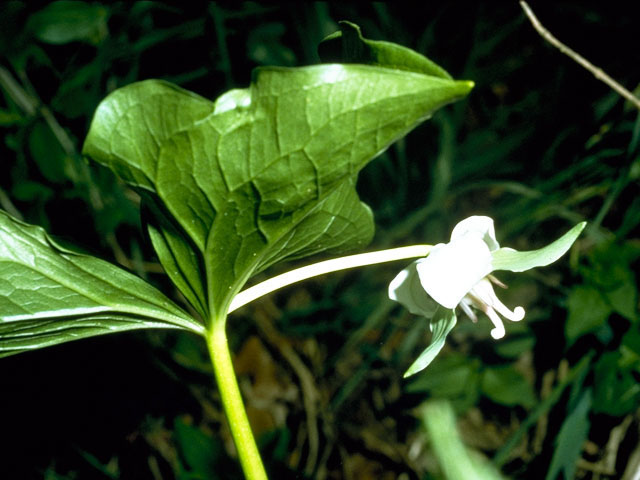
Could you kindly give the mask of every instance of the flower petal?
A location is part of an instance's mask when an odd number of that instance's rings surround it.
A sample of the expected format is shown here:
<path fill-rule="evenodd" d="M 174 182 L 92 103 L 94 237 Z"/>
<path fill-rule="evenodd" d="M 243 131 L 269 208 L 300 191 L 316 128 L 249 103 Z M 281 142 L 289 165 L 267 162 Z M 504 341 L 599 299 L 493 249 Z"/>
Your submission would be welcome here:
<path fill-rule="evenodd" d="M 496 239 L 493 219 L 486 216 L 471 216 L 460 222 L 453 229 L 451 236 L 451 241 L 469 234 L 475 235 L 483 240 L 491 251 L 497 250 L 499 248 L 499 244 Z"/>
<path fill-rule="evenodd" d="M 439 244 L 433 247 L 430 253 L 426 258 L 416 261 L 416 268 L 423 288 L 438 304 L 450 309 L 455 308 L 464 296 L 483 278 L 492 272 L 491 253 L 487 244 L 473 232 L 469 232 L 465 235 L 459 236 L 447 244 Z"/>
<path fill-rule="evenodd" d="M 392 281 L 389 286 L 389 298 L 400 303 L 408 309 L 411 313 L 431 318 L 434 314 L 437 308 L 437 304 L 425 291 L 420 281 L 416 268 L 416 262 L 414 262 L 399 273 Z"/>

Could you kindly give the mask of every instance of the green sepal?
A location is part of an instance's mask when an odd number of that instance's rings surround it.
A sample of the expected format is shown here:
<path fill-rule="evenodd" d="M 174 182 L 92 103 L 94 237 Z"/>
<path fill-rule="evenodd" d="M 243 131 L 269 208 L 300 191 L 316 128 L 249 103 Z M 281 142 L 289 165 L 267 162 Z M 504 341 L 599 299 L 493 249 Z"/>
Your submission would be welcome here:
<path fill-rule="evenodd" d="M 430 345 L 424 350 L 404 374 L 404 379 L 423 370 L 432 362 L 444 346 L 446 338 L 457 322 L 456 315 L 454 310 L 438 306 L 430 324 L 432 333 Z"/>
<path fill-rule="evenodd" d="M 534 268 L 549 265 L 557 260 L 566 253 L 586 226 L 586 222 L 582 222 L 576 225 L 561 237 L 552 243 L 538 250 L 520 252 L 510 248 L 500 248 L 492 253 L 492 270 L 506 270 L 514 272 L 522 272 Z"/>

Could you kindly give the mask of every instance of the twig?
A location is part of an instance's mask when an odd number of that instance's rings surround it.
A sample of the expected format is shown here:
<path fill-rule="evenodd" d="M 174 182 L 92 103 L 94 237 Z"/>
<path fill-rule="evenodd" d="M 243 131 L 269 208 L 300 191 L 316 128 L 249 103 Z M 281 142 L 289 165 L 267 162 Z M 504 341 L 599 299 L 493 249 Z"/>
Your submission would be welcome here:
<path fill-rule="evenodd" d="M 539 21 L 529 6 L 525 1 L 521 0 L 520 4 L 531 23 L 536 30 L 544 39 L 563 53 L 592 73 L 598 79 L 605 83 L 620 95 L 629 101 L 640 111 L 640 98 L 637 97 L 603 71 L 601 68 L 597 67 L 573 50 L 561 42 L 546 29 Z"/>

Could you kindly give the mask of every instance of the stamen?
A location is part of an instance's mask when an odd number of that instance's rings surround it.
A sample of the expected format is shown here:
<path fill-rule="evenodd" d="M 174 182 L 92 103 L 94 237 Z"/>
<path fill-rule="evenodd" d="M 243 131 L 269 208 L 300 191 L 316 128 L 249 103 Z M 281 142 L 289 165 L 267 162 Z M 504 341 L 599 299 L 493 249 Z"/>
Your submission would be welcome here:
<path fill-rule="evenodd" d="M 507 289 L 508 287 L 508 286 L 492 275 L 488 275 L 487 277 L 490 281 L 490 282 L 495 284 L 504 289 Z"/>
<path fill-rule="evenodd" d="M 464 312 L 473 323 L 477 323 L 477 317 L 473 311 L 470 307 L 472 303 L 473 302 L 469 300 L 468 301 L 466 297 L 461 300 L 461 301 L 459 305 Z"/>
<path fill-rule="evenodd" d="M 491 335 L 495 340 L 500 339 L 504 337 L 506 332 L 502 320 L 494 310 L 490 306 L 486 306 L 483 309 L 484 313 L 488 316 L 492 323 L 493 323 L 494 327 L 491 331 Z"/>

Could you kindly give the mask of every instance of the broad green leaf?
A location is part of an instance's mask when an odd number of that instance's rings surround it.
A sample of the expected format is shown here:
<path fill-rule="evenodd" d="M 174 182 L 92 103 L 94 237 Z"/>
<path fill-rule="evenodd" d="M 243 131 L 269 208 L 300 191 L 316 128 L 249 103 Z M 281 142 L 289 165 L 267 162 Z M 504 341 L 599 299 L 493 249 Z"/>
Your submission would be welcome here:
<path fill-rule="evenodd" d="M 439 353 L 444 346 L 446 337 L 456 324 L 456 317 L 454 309 L 449 309 L 439 306 L 436 311 L 431 321 L 431 325 L 432 337 L 430 345 L 425 349 L 404 374 L 404 379 L 419 372 L 427 367 Z"/>
<path fill-rule="evenodd" d="M 426 57 L 406 47 L 390 42 L 367 39 L 363 37 L 359 26 L 347 21 L 339 21 L 340 30 L 325 38 L 319 45 L 318 50 L 320 57 L 325 62 L 359 63 L 415 72 L 447 79 L 452 79 L 446 71 Z"/>
<path fill-rule="evenodd" d="M 492 262 L 493 270 L 507 270 L 515 272 L 522 272 L 534 268 L 549 265 L 557 260 L 568 251 L 575 241 L 586 225 L 586 222 L 581 222 L 575 226 L 564 235 L 552 243 L 538 250 L 521 252 L 508 248 L 500 248 L 492 253 Z"/>
<path fill-rule="evenodd" d="M 142 328 L 180 328 L 202 334 L 203 327 L 157 290 L 139 278 L 97 258 L 72 252 L 59 246 L 50 239 L 40 227 L 25 224 L 0 211 L 0 357 L 90 336 Z"/>
<path fill-rule="evenodd" d="M 91 124 L 90 130 L 83 147 L 83 154 L 93 158 L 110 168 L 125 181 L 137 187 L 155 192 L 157 161 L 160 149 L 176 132 L 189 128 L 195 123 L 213 112 L 213 104 L 207 100 L 170 83 L 157 80 L 136 83 L 114 91 L 100 105 Z"/>
<path fill-rule="evenodd" d="M 149 235 L 160 261 L 168 275 L 199 314 L 207 318 L 207 308 L 202 255 L 168 212 L 156 194 L 157 161 L 160 149 L 176 132 L 189 128 L 192 124 L 213 113 L 215 104 L 203 98 L 166 82 L 153 80 L 134 84 L 114 92 L 101 105 L 93 121 L 83 148 L 83 153 L 103 163 L 123 179 L 143 192 L 145 211 L 144 219 Z"/>
<path fill-rule="evenodd" d="M 354 188 L 358 172 L 369 161 L 442 106 L 467 94 L 473 84 L 432 75 L 373 66 L 332 64 L 298 68 L 263 68 L 256 70 L 250 89 L 229 91 L 213 103 L 162 82 L 147 81 L 125 87 L 111 94 L 98 108 L 83 152 L 109 167 L 134 186 L 153 191 L 189 238 L 181 240 L 181 248 L 192 242 L 206 267 L 207 301 L 211 316 L 223 318 L 231 300 L 252 274 L 282 260 L 296 258 L 323 251 L 340 252 L 367 244 L 373 233 L 373 221 L 369 209 L 360 202 Z M 151 234 L 165 268 L 172 268 L 171 250 L 158 232 Z M 178 285 L 188 298 L 195 285 Z"/>
<path fill-rule="evenodd" d="M 270 247 L 269 254 L 256 269 L 256 272 L 277 261 L 283 251 L 288 251 L 287 259 L 291 260 L 304 257 L 323 252 L 331 254 L 341 254 L 356 247 L 364 247 L 370 242 L 374 234 L 373 214 L 368 206 L 360 201 L 351 182 L 345 182 L 336 191 L 318 204 L 314 211 L 307 215 L 298 226 Z M 325 226 L 321 230 L 318 226 Z"/>
<path fill-rule="evenodd" d="M 589 388 L 583 395 L 575 407 L 568 414 L 563 423 L 559 433 L 556 439 L 556 446 L 549 469 L 546 476 L 546 480 L 553 480 L 557 478 L 561 470 L 563 473 L 563 478 L 568 479 L 574 478 L 576 463 L 579 458 L 590 427 L 590 422 L 588 417 L 592 402 L 591 391 Z"/>

